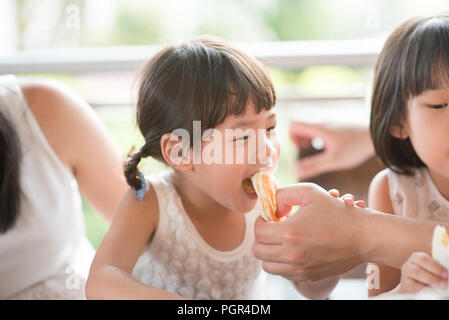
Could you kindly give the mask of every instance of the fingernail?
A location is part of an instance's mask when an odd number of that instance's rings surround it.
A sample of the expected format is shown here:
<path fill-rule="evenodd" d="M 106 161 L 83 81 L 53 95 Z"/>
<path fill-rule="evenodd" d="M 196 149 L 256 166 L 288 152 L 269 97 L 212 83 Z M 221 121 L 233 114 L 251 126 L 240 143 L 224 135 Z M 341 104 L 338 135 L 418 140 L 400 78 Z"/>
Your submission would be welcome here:
<path fill-rule="evenodd" d="M 364 201 L 360 200 L 358 201 L 356 201 L 355 204 L 356 205 L 362 208 L 366 208 L 366 203 Z"/>
<path fill-rule="evenodd" d="M 448 271 L 446 270 L 442 272 L 441 275 L 442 278 L 447 279 L 448 277 Z"/>

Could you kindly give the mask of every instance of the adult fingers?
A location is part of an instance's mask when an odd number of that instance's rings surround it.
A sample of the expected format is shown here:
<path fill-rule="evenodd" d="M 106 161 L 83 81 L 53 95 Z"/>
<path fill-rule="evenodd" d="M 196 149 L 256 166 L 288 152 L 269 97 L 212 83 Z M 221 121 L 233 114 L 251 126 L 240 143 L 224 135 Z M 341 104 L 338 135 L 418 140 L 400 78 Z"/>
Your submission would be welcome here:
<path fill-rule="evenodd" d="M 283 241 L 282 237 L 283 233 L 282 226 L 283 222 L 267 222 L 260 216 L 256 219 L 254 229 L 255 241 L 263 244 L 280 245 Z"/>
<path fill-rule="evenodd" d="M 351 194 L 345 194 L 342 198 L 342 199 L 346 205 L 351 206 L 355 205 L 354 204 L 354 196 Z"/>
<path fill-rule="evenodd" d="M 340 191 L 337 189 L 331 189 L 327 192 L 329 192 L 329 194 L 336 198 L 340 197 Z"/>
<path fill-rule="evenodd" d="M 253 246 L 253 253 L 256 258 L 267 262 L 272 262 L 289 263 L 288 259 L 284 258 L 282 254 L 283 253 L 283 249 L 281 244 L 266 244 L 258 242 L 255 242 Z"/>
<path fill-rule="evenodd" d="M 264 261 L 262 263 L 262 268 L 267 272 L 275 275 L 279 275 L 289 280 L 296 281 L 300 281 L 309 280 L 318 281 L 333 276 L 337 276 L 343 273 L 345 271 L 337 270 L 327 265 L 328 264 L 313 266 L 315 267 L 308 267 L 304 265 L 278 262 Z"/>
<path fill-rule="evenodd" d="M 287 241 L 281 244 L 267 244 L 256 242 L 254 243 L 253 250 L 255 257 L 266 262 L 273 262 L 289 264 L 299 265 L 304 263 L 305 256 L 305 252 L 300 246 L 295 243 L 291 243 Z"/>
<path fill-rule="evenodd" d="M 289 213 L 292 207 L 298 205 L 302 207 L 307 205 L 313 200 L 317 193 L 325 190 L 314 184 L 308 183 L 299 183 L 282 187 L 276 190 L 277 216 L 280 217 L 284 216 Z"/>
<path fill-rule="evenodd" d="M 273 262 L 267 262 L 263 261 L 262 266 L 263 270 L 271 274 L 275 275 L 279 275 L 286 278 L 290 280 L 297 280 L 302 281 L 311 279 L 311 276 L 306 273 L 305 270 L 295 265 L 283 263 Z"/>
<path fill-rule="evenodd" d="M 366 202 L 363 200 L 359 200 L 357 201 L 353 204 L 361 208 L 366 208 L 367 206 Z"/>
<path fill-rule="evenodd" d="M 361 208 L 366 208 L 367 206 L 365 201 L 364 200 L 360 200 L 354 201 L 354 197 L 351 194 L 347 194 L 350 195 L 352 198 L 352 204 L 349 199 L 349 201 L 350 202 L 343 201 L 348 205 L 355 205 Z M 329 194 L 335 198 L 339 198 L 340 197 L 340 193 L 338 189 L 330 189 L 328 192 Z M 344 200 L 346 195 L 341 198 Z"/>

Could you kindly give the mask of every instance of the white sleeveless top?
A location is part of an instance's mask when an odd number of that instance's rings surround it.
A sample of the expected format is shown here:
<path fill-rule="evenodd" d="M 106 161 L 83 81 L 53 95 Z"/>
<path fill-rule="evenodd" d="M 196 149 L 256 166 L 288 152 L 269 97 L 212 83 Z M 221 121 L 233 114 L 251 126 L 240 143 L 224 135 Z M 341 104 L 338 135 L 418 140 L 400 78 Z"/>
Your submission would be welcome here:
<path fill-rule="evenodd" d="M 156 175 L 148 176 L 149 180 L 156 193 L 159 207 L 159 219 L 158 226 L 151 241 L 137 261 L 132 273 L 134 278 L 150 286 L 176 293 L 186 298 L 201 299 L 254 299 L 263 298 L 263 283 L 264 279 L 261 275 L 261 266 L 252 253 L 252 247 L 254 240 L 254 223 L 259 213 L 256 208 L 245 214 L 245 234 L 244 239 L 240 245 L 231 251 L 219 251 L 207 244 L 198 232 L 183 207 L 181 199 L 171 181 L 171 172 L 167 171 Z"/>
<path fill-rule="evenodd" d="M 0 234 L 0 299 L 71 299 L 84 298 L 84 288 L 91 262 L 95 253 L 85 234 L 84 220 L 81 209 L 81 201 L 76 180 L 72 174 L 63 164 L 50 146 L 27 104 L 15 76 L 0 76 L 0 112 L 5 115 L 15 129 L 20 141 L 22 156 L 20 164 L 20 177 L 21 199 L 19 216 L 14 227 L 4 234 Z"/>
<path fill-rule="evenodd" d="M 409 176 L 396 173 L 386 168 L 390 192 L 390 197 L 395 214 L 418 219 L 431 220 L 445 222 L 449 222 L 449 202 L 439 191 L 434 184 L 427 168 L 413 168 L 413 175 Z"/>

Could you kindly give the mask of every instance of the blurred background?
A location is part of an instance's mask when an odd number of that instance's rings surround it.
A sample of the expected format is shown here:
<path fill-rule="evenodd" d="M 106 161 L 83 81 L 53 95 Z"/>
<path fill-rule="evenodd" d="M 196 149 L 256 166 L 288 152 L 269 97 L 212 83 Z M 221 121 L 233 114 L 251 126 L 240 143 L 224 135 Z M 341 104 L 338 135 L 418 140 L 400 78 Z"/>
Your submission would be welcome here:
<path fill-rule="evenodd" d="M 280 162 L 275 174 L 282 185 L 297 182 L 297 178 L 292 174 L 292 166 L 298 155 L 287 134 L 289 120 L 298 119 L 314 122 L 337 121 L 349 121 L 368 122 L 370 81 L 375 60 L 386 38 L 399 24 L 414 16 L 449 12 L 449 2 L 445 0 L 241 0 L 218 1 L 212 0 L 159 1 L 115 0 L 0 0 L 0 74 L 14 73 L 26 77 L 52 78 L 63 82 L 85 98 L 103 121 L 124 155 L 135 145 L 139 148 L 142 142 L 134 122 L 135 93 L 139 71 L 145 61 L 163 45 L 205 34 L 217 36 L 234 43 L 259 59 L 268 67 L 274 81 L 279 98 L 277 106 L 282 152 Z M 355 193 L 358 199 L 366 199 L 366 189 L 371 177 L 381 167 L 374 161 L 352 172 L 330 174 L 311 180 L 326 186 L 338 187 L 342 191 Z M 363 286 L 363 268 L 347 275 L 347 280 L 334 291 L 332 298 L 366 298 L 366 290 Z M 97 248 L 108 226 L 87 203 L 83 202 L 88 238 Z M 281 280 L 271 278 L 274 298 L 302 299 L 291 286 Z M 141 166 L 146 174 L 164 170 L 164 166 L 149 158 Z"/>

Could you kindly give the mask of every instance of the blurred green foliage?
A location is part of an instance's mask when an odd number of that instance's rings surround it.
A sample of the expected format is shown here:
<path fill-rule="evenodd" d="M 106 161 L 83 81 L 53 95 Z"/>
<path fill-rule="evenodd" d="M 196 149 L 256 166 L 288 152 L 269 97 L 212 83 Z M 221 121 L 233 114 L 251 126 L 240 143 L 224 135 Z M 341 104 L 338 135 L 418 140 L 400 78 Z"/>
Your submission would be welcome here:
<path fill-rule="evenodd" d="M 161 29 L 161 24 L 160 19 L 156 12 L 149 10 L 144 11 L 138 10 L 132 10 L 128 7 L 122 6 L 119 11 L 113 33 L 113 37 L 110 42 L 119 43 L 122 45 L 144 45 L 152 43 L 159 43 L 163 39 Z"/>

